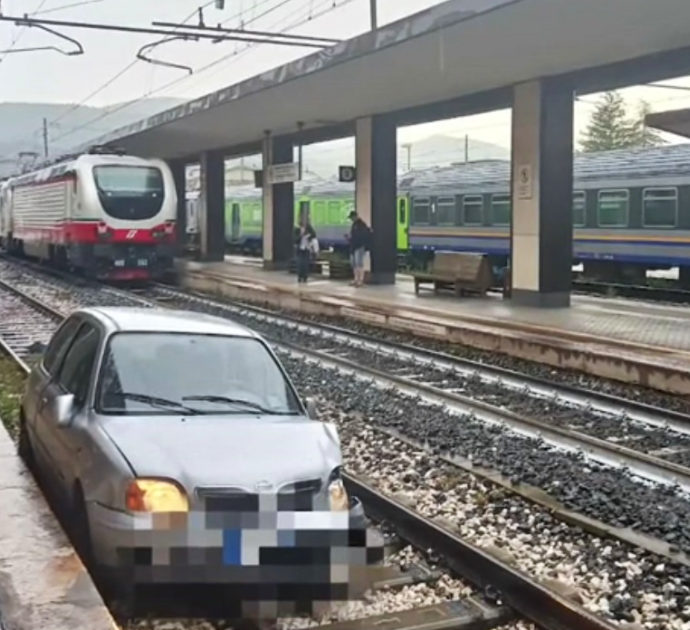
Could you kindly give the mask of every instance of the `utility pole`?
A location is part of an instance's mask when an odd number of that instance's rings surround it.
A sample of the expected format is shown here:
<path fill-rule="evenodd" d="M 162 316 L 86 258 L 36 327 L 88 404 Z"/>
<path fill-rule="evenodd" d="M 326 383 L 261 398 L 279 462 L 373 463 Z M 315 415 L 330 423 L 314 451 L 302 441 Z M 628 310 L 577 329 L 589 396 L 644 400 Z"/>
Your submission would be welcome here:
<path fill-rule="evenodd" d="M 371 26 L 371 30 L 377 30 L 377 0 L 370 0 L 370 10 Z"/>
<path fill-rule="evenodd" d="M 48 127 L 47 118 L 43 118 L 43 135 L 44 153 L 44 157 L 48 157 L 49 150 L 48 147 Z"/>
<path fill-rule="evenodd" d="M 469 136 L 467 133 L 465 136 L 465 162 L 466 164 L 469 160 Z"/>

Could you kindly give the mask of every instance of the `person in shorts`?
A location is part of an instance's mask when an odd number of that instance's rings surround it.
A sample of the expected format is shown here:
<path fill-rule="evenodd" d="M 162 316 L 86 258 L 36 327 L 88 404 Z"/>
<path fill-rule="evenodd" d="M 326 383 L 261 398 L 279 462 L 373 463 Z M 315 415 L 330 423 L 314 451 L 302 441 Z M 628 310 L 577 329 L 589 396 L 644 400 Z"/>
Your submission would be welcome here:
<path fill-rule="evenodd" d="M 351 231 L 349 237 L 351 265 L 353 269 L 354 277 L 353 285 L 358 287 L 363 285 L 364 280 L 364 261 L 366 252 L 370 249 L 370 237 L 371 233 L 370 229 L 362 219 L 354 211 L 348 216 L 352 222 Z"/>

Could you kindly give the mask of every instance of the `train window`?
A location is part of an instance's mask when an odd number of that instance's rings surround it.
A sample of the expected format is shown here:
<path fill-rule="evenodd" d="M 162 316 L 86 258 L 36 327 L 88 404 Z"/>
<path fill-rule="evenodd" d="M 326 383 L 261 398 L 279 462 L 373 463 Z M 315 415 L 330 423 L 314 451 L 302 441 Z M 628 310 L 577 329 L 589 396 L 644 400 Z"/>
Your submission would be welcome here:
<path fill-rule="evenodd" d="M 601 227 L 628 227 L 629 201 L 629 191 L 621 189 L 619 190 L 605 190 L 599 192 L 598 201 L 598 225 Z"/>
<path fill-rule="evenodd" d="M 463 225 L 483 225 L 483 197 L 480 195 L 467 195 L 463 197 Z"/>
<path fill-rule="evenodd" d="M 142 220 L 152 218 L 159 212 L 163 202 L 164 192 L 164 184 L 161 170 L 155 167 L 108 165 L 94 167 L 93 172 L 100 201 L 106 213 L 115 219 Z"/>
<path fill-rule="evenodd" d="M 573 194 L 573 204 L 572 208 L 573 220 L 573 225 L 576 227 L 584 227 L 586 224 L 586 193 L 583 191 L 575 191 Z"/>
<path fill-rule="evenodd" d="M 648 188 L 643 191 L 643 226 L 654 228 L 671 228 L 676 227 L 677 223 L 678 201 L 678 192 L 676 188 Z"/>
<path fill-rule="evenodd" d="M 455 215 L 456 201 L 454 197 L 439 197 L 437 200 L 437 225 L 455 225 Z"/>
<path fill-rule="evenodd" d="M 413 213 L 414 223 L 417 225 L 428 225 L 430 222 L 430 209 L 431 207 L 429 198 L 424 198 L 420 197 L 413 200 Z"/>
<path fill-rule="evenodd" d="M 492 196 L 492 225 L 510 225 L 511 211 L 511 199 L 510 195 L 500 194 L 496 194 Z"/>
<path fill-rule="evenodd" d="M 399 203 L 399 223 L 403 225 L 407 224 L 406 223 L 406 207 L 405 200 L 400 198 Z"/>

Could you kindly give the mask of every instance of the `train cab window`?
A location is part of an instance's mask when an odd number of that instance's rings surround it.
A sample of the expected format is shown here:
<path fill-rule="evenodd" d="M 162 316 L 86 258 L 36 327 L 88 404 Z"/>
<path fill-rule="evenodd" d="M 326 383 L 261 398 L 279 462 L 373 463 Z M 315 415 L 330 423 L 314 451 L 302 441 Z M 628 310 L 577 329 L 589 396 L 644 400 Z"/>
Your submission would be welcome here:
<path fill-rule="evenodd" d="M 643 191 L 643 227 L 656 228 L 671 228 L 676 227 L 677 223 L 678 203 L 678 192 L 676 188 L 648 188 Z"/>
<path fill-rule="evenodd" d="M 164 182 L 160 168 L 140 166 L 106 165 L 94 167 L 93 174 L 100 202 L 107 214 L 116 219 L 137 220 L 143 220 L 152 218 L 160 211 L 164 198 Z"/>
<path fill-rule="evenodd" d="M 436 221 L 437 225 L 455 225 L 455 216 L 456 202 L 455 197 L 438 197 L 436 203 L 437 212 L 436 215 Z"/>
<path fill-rule="evenodd" d="M 413 214 L 414 224 L 419 225 L 426 225 L 430 224 L 431 207 L 430 198 L 418 197 L 413 200 Z"/>
<path fill-rule="evenodd" d="M 483 197 L 480 195 L 465 195 L 463 198 L 463 223 L 465 226 L 478 225 L 483 225 Z"/>
<path fill-rule="evenodd" d="M 621 189 L 619 190 L 604 190 L 599 192 L 598 201 L 598 223 L 599 227 L 628 227 L 629 203 L 629 191 Z"/>
<path fill-rule="evenodd" d="M 572 208 L 573 220 L 573 225 L 576 227 L 584 227 L 586 224 L 586 193 L 583 191 L 575 191 L 573 194 L 573 204 Z"/>
<path fill-rule="evenodd" d="M 510 225 L 511 211 L 511 199 L 510 195 L 502 194 L 496 194 L 492 196 L 491 206 L 492 205 L 492 225 L 505 226 Z"/>

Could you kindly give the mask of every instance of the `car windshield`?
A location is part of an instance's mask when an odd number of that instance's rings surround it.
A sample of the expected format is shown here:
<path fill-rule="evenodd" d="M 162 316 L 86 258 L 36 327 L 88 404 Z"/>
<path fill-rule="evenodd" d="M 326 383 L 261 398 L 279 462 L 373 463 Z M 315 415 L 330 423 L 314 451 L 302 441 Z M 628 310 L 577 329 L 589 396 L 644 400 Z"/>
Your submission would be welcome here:
<path fill-rule="evenodd" d="M 295 415 L 300 413 L 298 401 L 276 361 L 261 341 L 253 338 L 214 335 L 165 333 L 117 333 L 109 340 L 99 377 L 97 400 L 97 411 L 104 414 L 129 415 L 141 414 L 152 415 L 243 414 Z"/>

